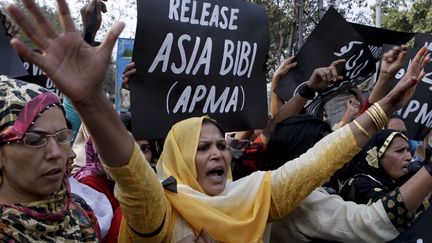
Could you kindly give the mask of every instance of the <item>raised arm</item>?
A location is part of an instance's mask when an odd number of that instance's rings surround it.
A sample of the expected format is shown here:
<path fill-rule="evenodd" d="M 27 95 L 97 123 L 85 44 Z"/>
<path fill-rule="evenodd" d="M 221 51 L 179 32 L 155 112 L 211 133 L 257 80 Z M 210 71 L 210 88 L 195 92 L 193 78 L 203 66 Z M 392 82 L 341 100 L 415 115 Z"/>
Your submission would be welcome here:
<path fill-rule="evenodd" d="M 299 114 L 302 110 L 308 99 L 308 98 L 298 94 L 295 95 L 279 109 L 275 110 L 275 114 L 272 113 L 272 118 L 269 123 L 264 130 L 260 135 L 264 147 L 266 147 L 270 138 L 271 134 L 275 128 L 277 124 L 284 120 L 288 117 Z M 314 93 L 324 89 L 336 82 L 340 81 L 344 78 L 337 74 L 336 66 L 345 62 L 342 58 L 333 62 L 327 67 L 323 67 L 315 69 L 306 83 L 304 88 L 309 90 Z M 273 91 L 272 96 L 278 96 L 274 93 Z"/>
<path fill-rule="evenodd" d="M 380 100 L 386 95 L 389 90 L 389 86 L 393 80 L 396 74 L 402 67 L 404 63 L 407 53 L 407 46 L 395 46 L 384 54 L 381 63 L 380 70 L 377 81 L 368 99 L 368 103 L 372 104 Z"/>
<path fill-rule="evenodd" d="M 59 17 L 65 33 L 58 33 L 48 21 L 32 0 L 23 0 L 25 6 L 36 20 L 38 29 L 35 28 L 20 9 L 10 3 L 7 7 L 10 14 L 41 51 L 41 54 L 32 51 L 16 38 L 10 42 L 23 57 L 42 68 L 55 84 L 72 102 L 86 126 L 97 148 L 98 153 L 104 163 L 108 166 L 109 172 L 117 183 L 115 193 L 121 205 L 123 214 L 127 222 L 121 224 L 128 228 L 123 232 L 133 232 L 130 236 L 134 239 L 149 235 L 155 236 L 154 242 L 161 242 L 167 230 L 170 213 L 170 208 L 166 201 L 162 186 L 155 174 L 131 136 L 120 120 L 111 103 L 103 93 L 102 84 L 111 56 L 112 49 L 125 25 L 121 22 L 112 26 L 103 42 L 98 47 L 92 47 L 83 40 L 80 31 L 76 30 L 65 0 L 57 0 Z"/>
<path fill-rule="evenodd" d="M 289 57 L 281 63 L 279 67 L 277 68 L 272 77 L 271 86 L 271 93 L 270 110 L 271 116 L 274 117 L 285 102 L 284 101 L 284 100 L 279 97 L 274 91 L 281 77 L 282 77 L 288 73 L 288 71 L 297 65 L 297 62 L 293 62 L 294 57 Z"/>
<path fill-rule="evenodd" d="M 109 101 L 105 96 L 101 87 L 110 60 L 113 47 L 119 35 L 124 27 L 124 23 L 117 23 L 111 28 L 102 44 L 97 47 L 92 47 L 83 40 L 79 31 L 75 27 L 65 0 L 57 0 L 60 21 L 65 32 L 58 33 L 38 8 L 32 0 L 24 0 L 24 4 L 36 20 L 37 28 L 27 19 L 22 11 L 12 4 L 7 5 L 7 9 L 16 22 L 42 52 L 41 54 L 32 51 L 17 39 L 12 39 L 11 44 L 25 59 L 39 66 L 55 83 L 58 88 L 70 99 L 82 118 L 95 142 L 99 153 L 104 162 L 111 166 L 121 166 L 126 164 L 131 156 L 133 147 L 133 139 L 126 130 Z"/>

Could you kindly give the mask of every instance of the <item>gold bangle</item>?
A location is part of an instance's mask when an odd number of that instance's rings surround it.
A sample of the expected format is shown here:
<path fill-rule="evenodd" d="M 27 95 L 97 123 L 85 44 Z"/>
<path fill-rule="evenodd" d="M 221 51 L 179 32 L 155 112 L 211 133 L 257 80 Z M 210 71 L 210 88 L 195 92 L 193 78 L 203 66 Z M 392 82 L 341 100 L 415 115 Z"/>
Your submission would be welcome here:
<path fill-rule="evenodd" d="M 370 118 L 373 122 L 377 130 L 379 131 L 380 129 L 378 122 L 376 119 L 375 115 L 374 115 L 372 110 L 369 108 L 370 109 L 366 110 L 366 113 Z"/>
<path fill-rule="evenodd" d="M 374 106 L 375 106 L 377 110 L 379 115 L 383 122 L 383 127 L 384 127 L 388 119 L 387 115 L 384 111 L 380 104 L 378 103 L 374 103 L 373 107 Z"/>
<path fill-rule="evenodd" d="M 377 128 L 378 130 L 382 129 L 382 121 L 378 111 L 377 110 L 375 106 L 371 106 L 368 110 L 370 110 L 371 113 L 370 113 L 373 117 L 375 119 Z"/>
<path fill-rule="evenodd" d="M 353 120 L 353 124 L 357 127 L 360 132 L 370 140 L 371 138 L 371 137 L 367 131 L 355 120 Z"/>

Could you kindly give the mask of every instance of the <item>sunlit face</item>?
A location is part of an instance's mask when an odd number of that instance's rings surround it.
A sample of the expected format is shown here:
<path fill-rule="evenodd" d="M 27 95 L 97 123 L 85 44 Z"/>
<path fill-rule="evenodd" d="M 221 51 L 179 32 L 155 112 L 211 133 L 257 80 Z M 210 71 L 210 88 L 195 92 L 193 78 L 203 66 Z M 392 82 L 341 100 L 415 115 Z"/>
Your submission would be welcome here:
<path fill-rule="evenodd" d="M 408 166 L 412 158 L 409 152 L 409 148 L 408 144 L 406 140 L 399 136 L 395 136 L 387 149 L 381 159 L 381 164 L 384 169 L 391 178 L 397 179 L 408 173 Z"/>
<path fill-rule="evenodd" d="M 27 147 L 22 142 L 2 145 L 0 148 L 0 165 L 2 173 L 3 181 L 0 186 L 0 191 L 1 201 L 8 201 L 24 203 L 25 202 L 31 202 L 39 200 L 48 199 L 51 193 L 58 191 L 64 177 L 68 159 L 74 158 L 75 156 L 70 144 L 58 144 L 54 137 L 48 137 L 47 144 L 40 147 L 33 148 Z M 53 134 L 62 130 L 67 129 L 65 117 L 59 107 L 52 107 L 43 113 L 27 131 L 35 131 L 49 134 Z"/>
<path fill-rule="evenodd" d="M 395 130 L 400 132 L 404 134 L 407 134 L 407 129 L 404 121 L 398 118 L 393 118 L 388 121 L 386 128 Z"/>
<path fill-rule="evenodd" d="M 214 124 L 204 123 L 201 130 L 198 146 L 195 158 L 196 169 L 198 178 L 197 177 L 198 182 L 206 194 L 213 196 L 217 195 L 224 191 L 226 183 L 229 168 L 231 163 L 231 155 L 227 148 L 226 142 L 219 129 Z"/>

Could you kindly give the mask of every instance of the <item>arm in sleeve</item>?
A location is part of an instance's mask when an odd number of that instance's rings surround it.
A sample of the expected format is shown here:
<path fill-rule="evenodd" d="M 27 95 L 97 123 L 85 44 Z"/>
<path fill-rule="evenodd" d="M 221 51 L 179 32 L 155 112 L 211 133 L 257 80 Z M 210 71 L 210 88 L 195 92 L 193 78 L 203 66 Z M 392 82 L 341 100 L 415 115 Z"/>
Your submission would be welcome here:
<path fill-rule="evenodd" d="M 311 193 L 290 215 L 278 221 L 273 222 L 272 231 L 272 242 L 300 242 L 309 241 L 313 239 L 322 239 L 341 242 L 385 242 L 394 239 L 399 233 L 390 221 L 386 211 L 381 200 L 374 203 L 369 206 L 348 201 L 345 201 L 340 197 L 336 195 L 329 195 L 323 188 L 318 188 Z"/>
<path fill-rule="evenodd" d="M 127 165 L 120 167 L 109 167 L 105 165 L 105 170 L 116 182 L 115 191 L 115 195 L 120 204 L 127 227 L 122 227 L 121 233 L 122 235 L 126 228 L 130 238 L 133 242 L 161 242 L 168 234 L 171 217 L 171 207 L 165 196 L 163 188 L 156 175 L 145 158 L 137 144 L 135 143 L 131 159 Z"/>
<path fill-rule="evenodd" d="M 319 186 L 337 170 L 353 157 L 360 150 L 352 133 L 348 125 L 343 127 L 323 138 L 304 154 L 297 158 L 286 163 L 278 169 L 272 172 L 272 199 L 269 219 L 274 220 L 278 219 L 288 214 L 307 196 L 317 187 Z"/>

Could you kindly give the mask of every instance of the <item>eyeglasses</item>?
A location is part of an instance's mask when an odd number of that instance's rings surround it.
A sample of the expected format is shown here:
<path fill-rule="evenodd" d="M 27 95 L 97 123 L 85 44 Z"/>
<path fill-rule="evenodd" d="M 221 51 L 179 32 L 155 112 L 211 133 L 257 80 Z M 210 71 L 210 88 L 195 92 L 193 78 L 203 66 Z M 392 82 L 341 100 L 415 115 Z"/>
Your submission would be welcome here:
<path fill-rule="evenodd" d="M 25 146 L 30 147 L 41 147 L 47 144 L 48 138 L 49 137 L 54 137 L 54 138 L 58 144 L 69 144 L 73 142 L 75 132 L 74 131 L 69 129 L 65 129 L 57 132 L 54 134 L 49 134 L 42 132 L 33 131 L 29 132 L 26 132 L 22 139 L 20 140 Z"/>
<path fill-rule="evenodd" d="M 143 153 L 146 153 L 150 151 L 150 145 L 148 144 L 144 144 L 140 145 L 140 148 Z"/>

